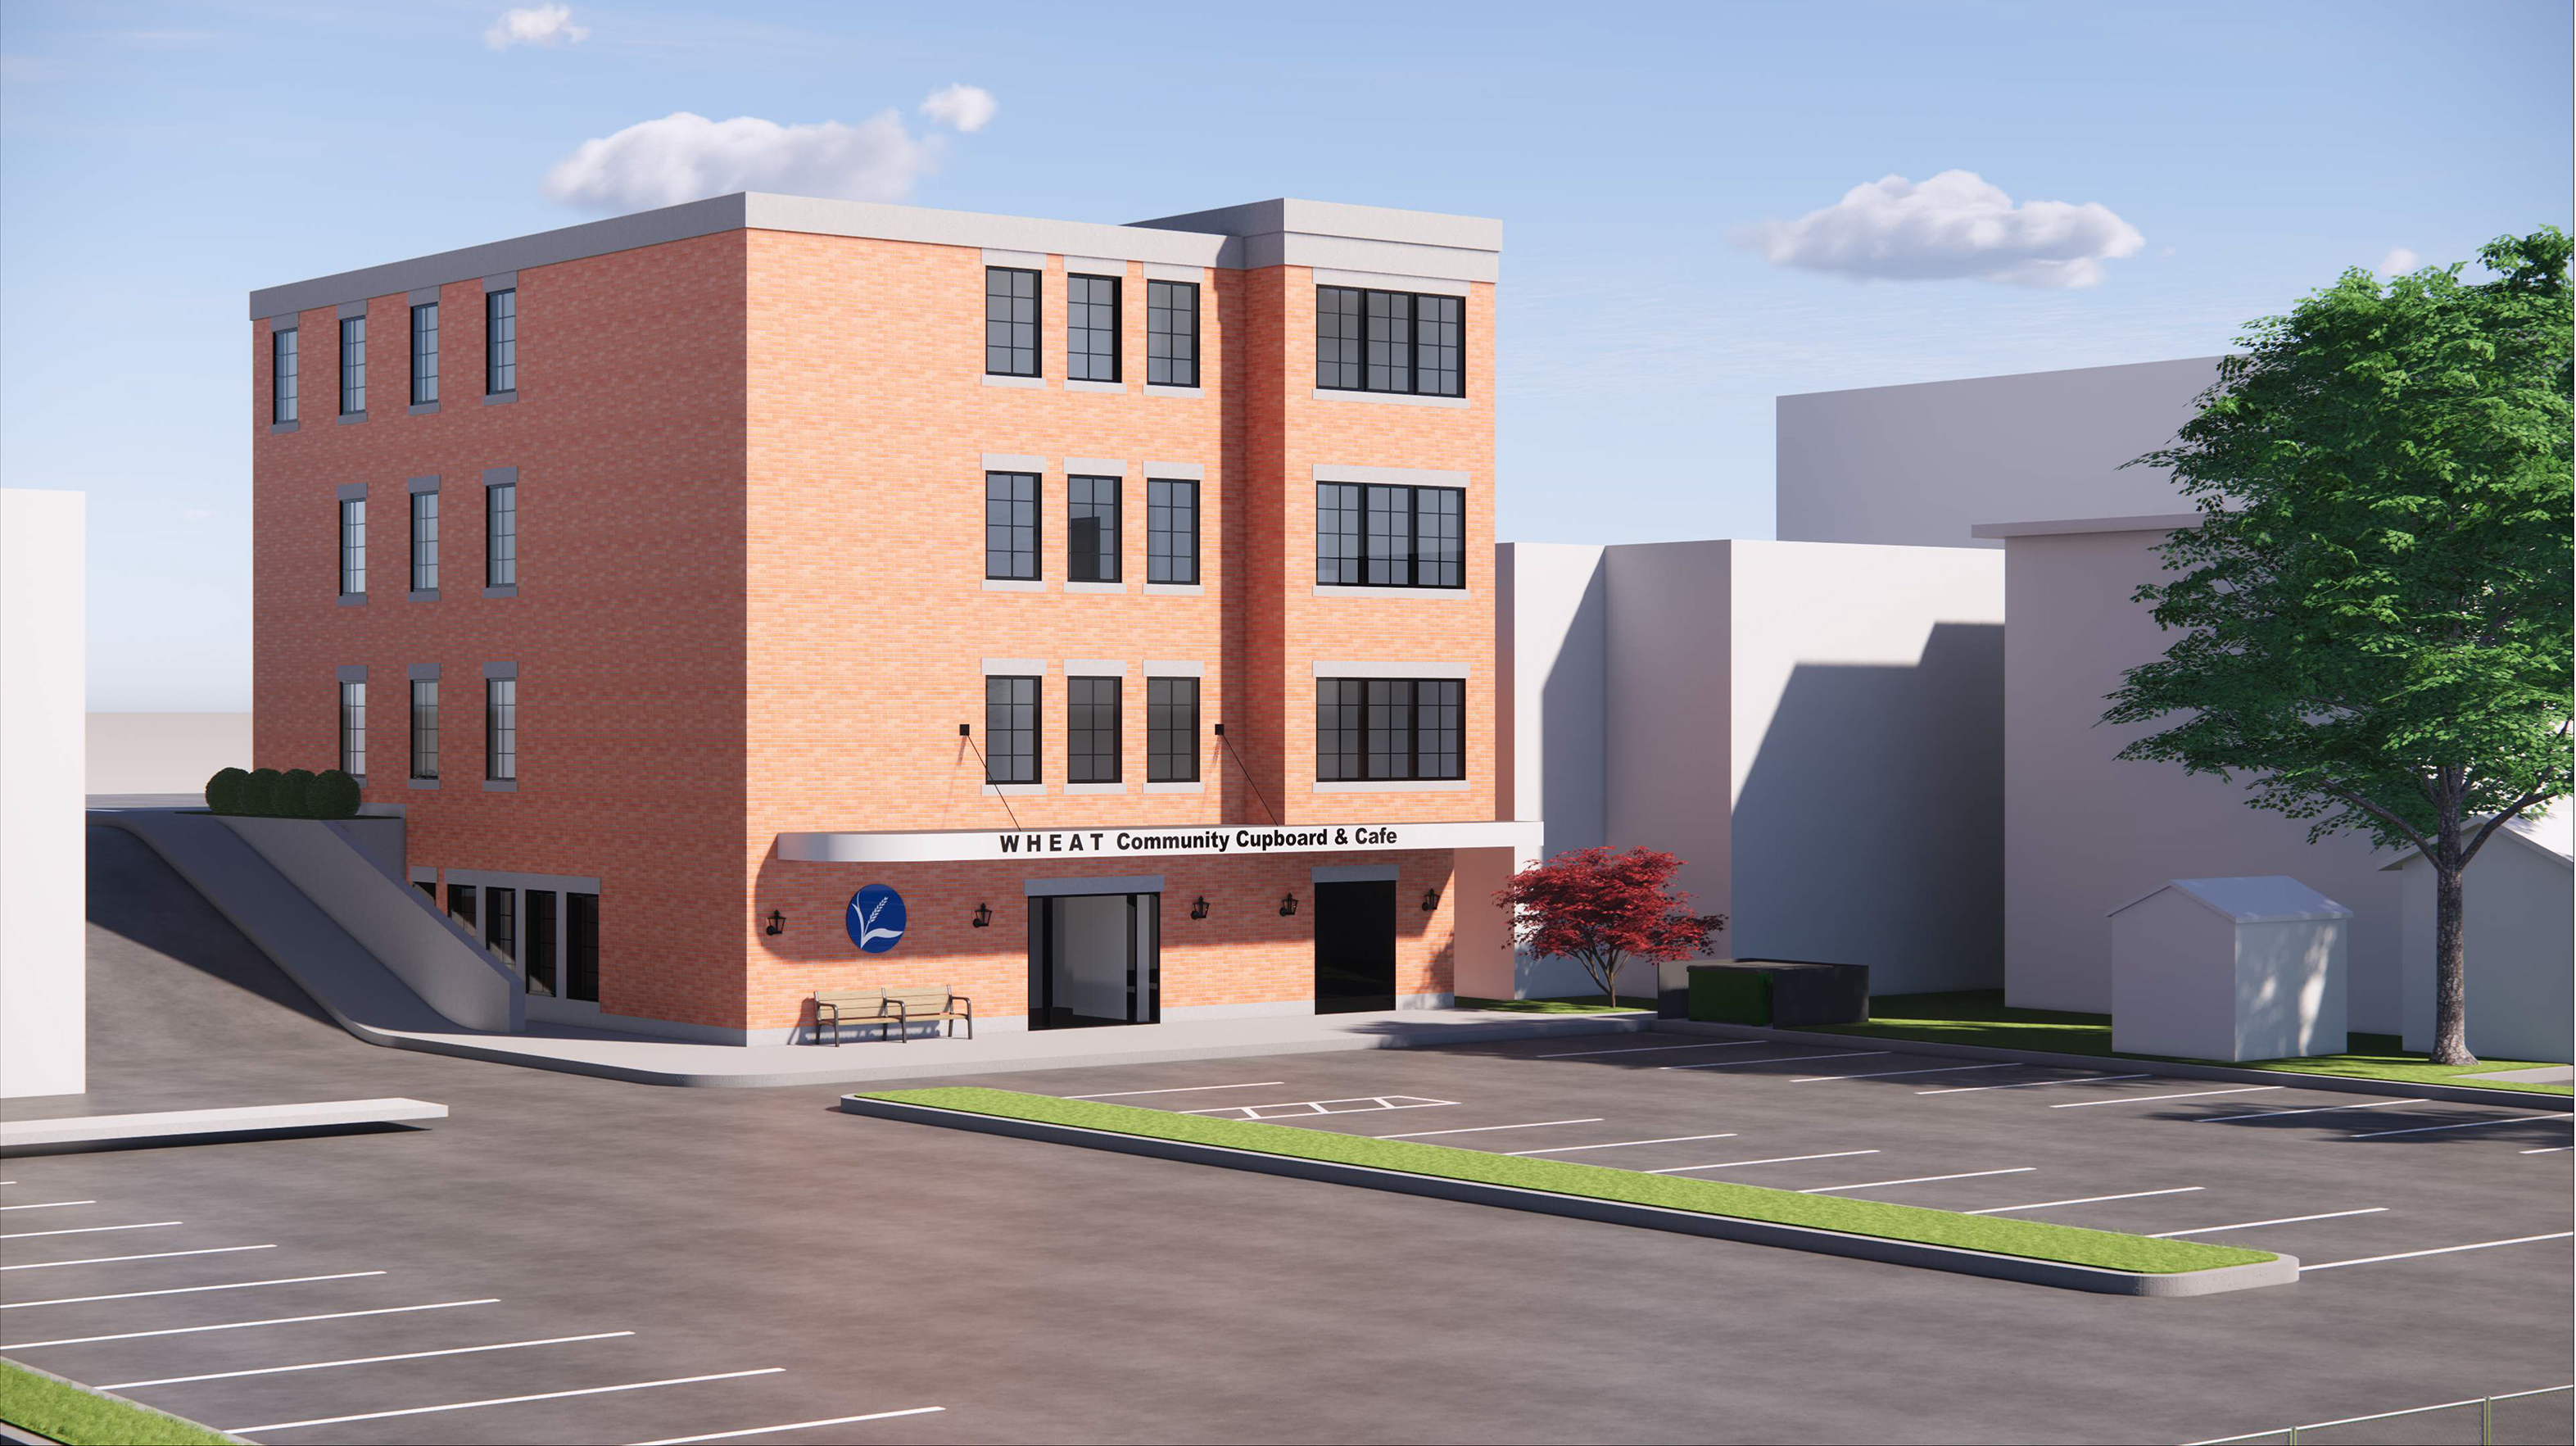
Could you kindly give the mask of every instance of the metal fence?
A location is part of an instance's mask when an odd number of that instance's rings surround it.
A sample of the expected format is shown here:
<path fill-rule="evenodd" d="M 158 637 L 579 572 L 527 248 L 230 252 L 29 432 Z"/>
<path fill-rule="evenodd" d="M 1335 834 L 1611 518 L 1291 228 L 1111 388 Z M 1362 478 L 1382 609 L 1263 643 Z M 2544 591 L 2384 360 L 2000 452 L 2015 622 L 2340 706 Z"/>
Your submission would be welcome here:
<path fill-rule="evenodd" d="M 2576 1438 L 2576 1384 L 2458 1401 L 2400 1411 L 2339 1419 L 2199 1442 L 2191 1446 L 2565 1446 Z"/>

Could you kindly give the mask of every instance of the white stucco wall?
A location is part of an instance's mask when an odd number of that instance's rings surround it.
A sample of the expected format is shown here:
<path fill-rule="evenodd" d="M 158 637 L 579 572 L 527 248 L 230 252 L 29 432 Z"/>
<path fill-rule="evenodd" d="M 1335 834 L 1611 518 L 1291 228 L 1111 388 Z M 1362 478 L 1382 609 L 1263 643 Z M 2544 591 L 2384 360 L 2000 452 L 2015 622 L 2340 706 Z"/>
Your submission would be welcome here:
<path fill-rule="evenodd" d="M 2355 911 L 2347 943 L 2349 1027 L 2396 1034 L 2400 1015 L 2395 974 L 2397 915 L 2395 891 L 2379 868 L 2391 859 L 2362 836 L 2339 835 L 2310 846 L 2305 822 L 2246 808 L 2243 785 L 2185 773 L 2176 765 L 2117 760 L 2118 750 L 2155 728 L 2096 726 L 2125 669 L 2161 656 L 2172 640 L 2131 597 L 2137 585 L 2163 576 L 2155 548 L 2172 525 L 2012 536 L 2007 541 L 2004 737 L 2004 948 L 2010 1004 L 2101 1013 L 2113 1008 L 2107 912 L 2168 879 L 2278 874 L 2293 877 Z"/>
<path fill-rule="evenodd" d="M 1502 568 L 1510 726 L 1502 744 L 1523 818 L 1543 798 L 1548 853 L 1599 843 L 1667 849 L 1688 861 L 1679 880 L 1702 910 L 1732 914 L 1724 952 L 1869 964 L 1879 993 L 2000 985 L 2002 559 L 1981 551 L 1716 541 L 1588 548 L 1508 544 Z M 1522 964 L 1524 993 L 1574 993 L 1585 988 L 1568 966 Z"/>
<path fill-rule="evenodd" d="M 2193 410 L 2193 398 L 2215 379 L 2216 357 L 1781 396 L 1777 400 L 1776 534 L 1782 540 L 1993 548 L 1968 534 L 1973 523 L 2171 512 L 2181 507 L 2163 471 L 2120 465 L 2167 443 Z"/>
<path fill-rule="evenodd" d="M 0 1098 L 85 1092 L 85 951 L 84 743 L 85 645 L 84 560 L 85 496 L 75 492 L 0 488 L 0 861 Z"/>
<path fill-rule="evenodd" d="M 2467 1035 L 2471 1052 L 2495 1059 L 2567 1062 L 2571 1056 L 2571 1011 L 2576 1011 L 2576 877 L 2566 857 L 2501 834 L 2481 849 L 2464 874 Z M 2405 1048 L 2428 1050 L 2433 1038 L 2435 965 L 2432 873 L 2419 856 L 2411 856 L 2389 875 L 2398 880 L 2401 918 L 2397 963 Z"/>

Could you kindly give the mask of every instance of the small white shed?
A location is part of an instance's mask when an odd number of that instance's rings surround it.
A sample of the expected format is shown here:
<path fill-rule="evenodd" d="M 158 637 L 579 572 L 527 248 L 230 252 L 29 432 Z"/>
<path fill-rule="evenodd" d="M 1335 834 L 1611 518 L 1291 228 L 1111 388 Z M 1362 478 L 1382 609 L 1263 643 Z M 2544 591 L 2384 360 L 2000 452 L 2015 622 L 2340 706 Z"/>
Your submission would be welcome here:
<path fill-rule="evenodd" d="M 2342 1052 L 2347 1048 L 2347 937 L 2353 911 L 2288 876 L 2172 880 L 2110 912 L 2114 1048 L 2122 1052 L 2227 1060 L 2269 1059 Z"/>
<path fill-rule="evenodd" d="M 2564 805 L 2549 815 L 2511 819 L 2479 852 L 2463 875 L 2467 1032 L 2471 1052 L 2495 1059 L 2568 1062 L 2571 1054 L 2571 1010 L 2576 1012 L 2576 860 L 2571 860 L 2571 819 L 2576 819 L 2576 807 Z M 2399 876 L 2399 976 L 2404 1049 L 2429 1050 L 2434 1030 L 2435 914 L 2432 870 L 2417 852 L 2384 867 Z"/>

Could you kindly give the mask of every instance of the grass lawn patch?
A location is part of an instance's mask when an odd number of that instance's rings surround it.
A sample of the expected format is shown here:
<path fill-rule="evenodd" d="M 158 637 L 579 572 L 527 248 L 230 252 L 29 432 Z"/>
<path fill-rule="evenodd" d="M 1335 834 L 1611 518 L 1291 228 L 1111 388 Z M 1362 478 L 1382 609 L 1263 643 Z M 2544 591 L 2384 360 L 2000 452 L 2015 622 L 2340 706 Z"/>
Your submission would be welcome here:
<path fill-rule="evenodd" d="M 2542 1063 L 2486 1059 L 2469 1066 L 2435 1065 L 2423 1054 L 2404 1050 L 2397 1035 L 2350 1033 L 2347 1053 L 2243 1062 L 2115 1053 L 2109 1015 L 2010 1007 L 1999 990 L 1886 996 L 1872 1000 L 1870 1023 L 1816 1027 L 1813 1032 L 2134 1059 L 2216 1065 L 2255 1070 L 2315 1074 L 2416 1084 L 2445 1084 L 2508 1092 L 2569 1095 L 2569 1085 L 2485 1080 L 2470 1077 L 2484 1072 L 2544 1067 Z"/>
<path fill-rule="evenodd" d="M 1485 1011 L 1556 1015 L 1573 1014 L 1653 1012 L 1657 1006 L 1653 997 L 1623 996 L 1618 1004 L 1613 1007 L 1608 996 L 1596 995 L 1548 999 L 1492 999 L 1460 996 L 1455 1001 L 1455 1007 Z"/>
<path fill-rule="evenodd" d="M 2169 1274 L 2273 1260 L 2267 1252 L 1817 1195 L 1529 1157 L 1513 1157 L 1410 1141 L 1381 1140 L 1278 1125 L 1228 1121 L 1139 1108 L 973 1087 L 935 1087 L 860 1093 L 867 1098 L 1413 1174 L 1679 1210 L 2124 1271 Z"/>
<path fill-rule="evenodd" d="M 216 1430 L 87 1389 L 46 1373 L 0 1360 L 0 1419 L 39 1435 L 75 1446 L 208 1446 L 240 1440 Z"/>

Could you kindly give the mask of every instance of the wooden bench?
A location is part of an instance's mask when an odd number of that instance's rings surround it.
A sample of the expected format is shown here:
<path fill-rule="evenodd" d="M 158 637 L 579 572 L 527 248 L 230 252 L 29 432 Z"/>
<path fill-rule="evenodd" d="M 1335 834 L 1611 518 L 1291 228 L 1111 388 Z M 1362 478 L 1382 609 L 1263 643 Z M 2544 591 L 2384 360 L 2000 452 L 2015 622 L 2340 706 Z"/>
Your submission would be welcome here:
<path fill-rule="evenodd" d="M 909 1024 L 946 1021 L 947 1033 L 954 1036 L 956 1020 L 966 1022 L 966 1038 L 973 1038 L 972 1001 L 941 985 L 906 988 L 877 988 L 837 991 L 818 991 L 813 998 L 817 1042 L 827 1038 L 837 1048 L 840 1028 L 844 1024 L 877 1025 L 881 1042 L 891 1027 L 904 1042 L 910 1039 Z"/>

